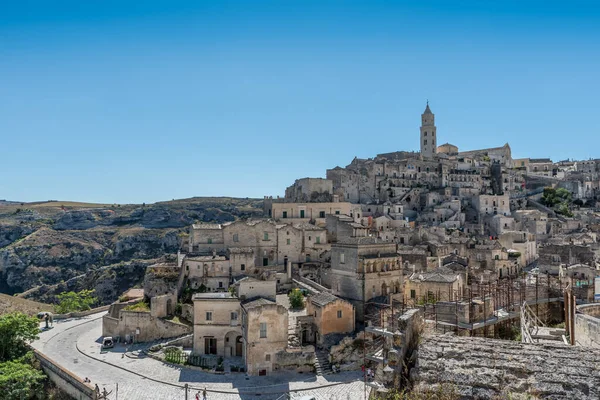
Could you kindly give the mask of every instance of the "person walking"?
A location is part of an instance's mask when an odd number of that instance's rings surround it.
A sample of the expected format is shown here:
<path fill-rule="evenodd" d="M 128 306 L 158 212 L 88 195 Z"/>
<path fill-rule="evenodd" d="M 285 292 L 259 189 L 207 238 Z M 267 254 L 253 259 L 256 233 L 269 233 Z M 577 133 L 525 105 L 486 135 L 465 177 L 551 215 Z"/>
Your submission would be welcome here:
<path fill-rule="evenodd" d="M 203 396 L 203 400 L 207 400 L 207 393 L 206 386 L 203 390 L 202 394 Z"/>

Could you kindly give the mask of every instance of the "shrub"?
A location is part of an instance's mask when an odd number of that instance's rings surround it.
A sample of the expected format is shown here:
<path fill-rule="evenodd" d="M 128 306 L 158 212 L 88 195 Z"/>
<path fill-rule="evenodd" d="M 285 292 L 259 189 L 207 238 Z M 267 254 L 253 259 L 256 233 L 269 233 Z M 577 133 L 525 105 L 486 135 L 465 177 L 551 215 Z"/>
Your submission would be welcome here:
<path fill-rule="evenodd" d="M 295 309 L 300 309 L 304 308 L 304 296 L 302 292 L 298 289 L 293 289 L 288 295 L 291 307 Z"/>

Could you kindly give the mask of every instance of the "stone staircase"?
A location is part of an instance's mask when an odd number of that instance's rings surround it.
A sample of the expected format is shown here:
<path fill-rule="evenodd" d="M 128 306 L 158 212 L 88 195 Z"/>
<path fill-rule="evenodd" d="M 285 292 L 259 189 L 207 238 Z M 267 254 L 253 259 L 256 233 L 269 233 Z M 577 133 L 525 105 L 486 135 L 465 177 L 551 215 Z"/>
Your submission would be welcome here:
<path fill-rule="evenodd" d="M 332 373 L 332 369 L 329 360 L 329 356 L 328 352 L 321 350 L 317 350 L 316 352 L 315 367 L 317 375 L 324 375 Z"/>

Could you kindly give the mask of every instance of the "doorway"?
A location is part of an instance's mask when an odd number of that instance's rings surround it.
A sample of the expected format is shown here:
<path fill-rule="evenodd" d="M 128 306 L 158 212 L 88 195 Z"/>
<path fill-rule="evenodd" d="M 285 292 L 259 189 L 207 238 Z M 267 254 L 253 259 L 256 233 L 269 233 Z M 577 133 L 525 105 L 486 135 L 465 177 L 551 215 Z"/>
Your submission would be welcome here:
<path fill-rule="evenodd" d="M 236 339 L 235 350 L 235 356 L 240 357 L 244 356 L 243 355 L 243 349 L 242 336 L 238 336 Z"/>
<path fill-rule="evenodd" d="M 217 342 L 216 338 L 210 337 L 206 337 L 205 340 L 205 354 L 210 355 L 216 355 L 217 353 Z"/>

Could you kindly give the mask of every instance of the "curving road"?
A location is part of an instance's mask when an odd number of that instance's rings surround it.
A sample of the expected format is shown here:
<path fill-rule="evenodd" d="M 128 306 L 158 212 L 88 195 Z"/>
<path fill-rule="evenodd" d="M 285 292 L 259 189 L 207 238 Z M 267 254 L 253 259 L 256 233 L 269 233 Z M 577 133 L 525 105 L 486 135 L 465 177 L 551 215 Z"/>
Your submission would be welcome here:
<path fill-rule="evenodd" d="M 40 339 L 33 343 L 34 347 L 82 379 L 87 377 L 95 384 L 113 391 L 110 399 L 165 399 L 185 399 L 185 383 L 190 386 L 188 398 L 193 400 L 197 391 L 206 387 L 209 399 L 277 399 L 290 390 L 292 398 L 312 395 L 318 399 L 351 400 L 363 399 L 366 393 L 358 372 L 350 372 L 324 376 L 316 376 L 311 374 L 279 373 L 265 377 L 247 377 L 243 374 L 217 375 L 187 368 L 170 366 L 150 358 L 135 358 L 129 353 L 125 356 L 123 347 L 118 347 L 109 352 L 100 352 L 101 318 L 105 312 L 82 318 L 55 322 L 54 328 L 40 334 Z"/>

